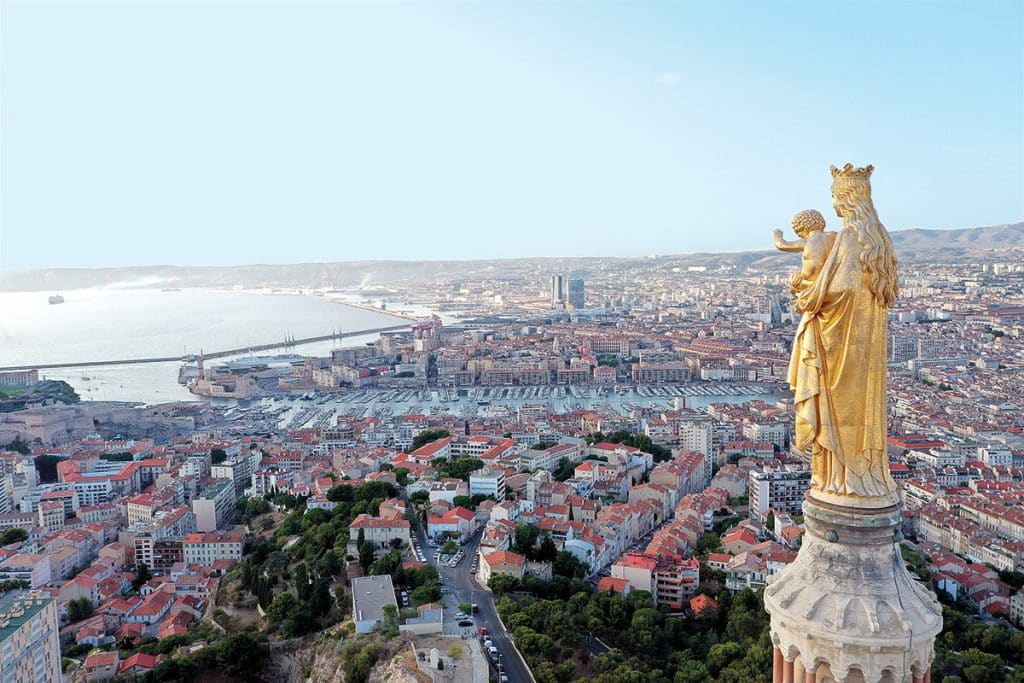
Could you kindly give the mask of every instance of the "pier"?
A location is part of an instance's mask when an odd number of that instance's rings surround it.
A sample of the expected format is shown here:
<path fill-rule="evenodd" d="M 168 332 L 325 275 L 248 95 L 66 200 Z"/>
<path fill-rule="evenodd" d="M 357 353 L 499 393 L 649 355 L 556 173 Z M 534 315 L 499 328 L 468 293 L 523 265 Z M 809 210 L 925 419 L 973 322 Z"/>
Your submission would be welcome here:
<path fill-rule="evenodd" d="M 202 356 L 204 360 L 214 359 L 311 343 L 364 335 L 398 331 L 409 328 L 409 323 L 397 325 L 347 332 L 338 332 L 301 339 L 289 338 L 283 341 L 249 346 L 212 352 L 204 352 Z M 69 368 L 107 366 L 175 362 L 192 362 L 198 357 L 194 354 L 158 357 L 72 362 L 26 365 L 0 367 L 0 371 L 37 370 Z"/>

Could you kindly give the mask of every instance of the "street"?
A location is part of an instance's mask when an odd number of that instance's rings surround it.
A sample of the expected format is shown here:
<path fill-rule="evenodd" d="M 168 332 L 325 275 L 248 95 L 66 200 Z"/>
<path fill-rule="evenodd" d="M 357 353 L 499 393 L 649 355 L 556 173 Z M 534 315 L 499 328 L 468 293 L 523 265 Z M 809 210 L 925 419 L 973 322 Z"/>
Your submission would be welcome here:
<path fill-rule="evenodd" d="M 444 634 L 449 635 L 460 635 L 472 632 L 471 637 L 476 638 L 480 627 L 485 627 L 499 654 L 499 662 L 510 683 L 529 683 L 533 680 L 526 664 L 513 647 L 511 635 L 504 629 L 498 617 L 491 592 L 479 585 L 470 569 L 482 536 L 482 530 L 478 531 L 464 547 L 464 558 L 454 567 L 438 565 L 436 559 L 436 549 L 431 547 L 419 525 L 414 525 L 416 538 L 427 560 L 436 566 L 442 581 L 444 609 Z M 479 612 L 473 615 L 474 627 L 459 627 L 455 615 L 461 603 L 477 604 Z"/>

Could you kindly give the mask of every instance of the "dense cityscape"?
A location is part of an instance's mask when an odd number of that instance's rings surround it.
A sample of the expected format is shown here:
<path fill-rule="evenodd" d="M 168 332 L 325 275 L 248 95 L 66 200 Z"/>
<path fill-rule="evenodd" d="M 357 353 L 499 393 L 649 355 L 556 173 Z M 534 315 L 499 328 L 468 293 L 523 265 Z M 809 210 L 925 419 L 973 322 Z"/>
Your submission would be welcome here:
<path fill-rule="evenodd" d="M 226 359 L 184 358 L 178 376 L 196 400 L 153 404 L 86 400 L 87 368 L 78 382 L 50 382 L 40 369 L 0 371 L 0 582 L 0 677 L 4 680 L 389 680 L 393 681 L 771 681 L 772 655 L 760 594 L 796 557 L 805 529 L 801 506 L 811 479 L 808 456 L 793 446 L 793 400 L 786 380 L 797 320 L 788 286 L 792 261 L 762 254 L 755 258 L 592 259 L 561 271 L 523 261 L 364 286 L 298 283 L 296 296 L 340 297 L 356 306 L 397 311 L 409 321 L 366 344 L 337 346 L 329 355 L 305 355 L 301 346 Z M 951 261 L 938 252 L 918 252 L 901 262 L 901 293 L 888 318 L 888 457 L 904 506 L 902 557 L 919 581 L 940 595 L 945 623 L 931 671 L 932 681 L 1024 681 L 1024 361 L 1024 266 L 1020 249 L 988 249 Z"/>

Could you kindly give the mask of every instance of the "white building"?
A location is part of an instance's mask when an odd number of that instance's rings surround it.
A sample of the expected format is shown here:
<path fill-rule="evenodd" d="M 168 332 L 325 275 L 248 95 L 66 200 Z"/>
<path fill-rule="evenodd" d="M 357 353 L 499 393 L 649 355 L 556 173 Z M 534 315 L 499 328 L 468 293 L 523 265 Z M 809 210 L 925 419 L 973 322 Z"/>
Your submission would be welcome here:
<path fill-rule="evenodd" d="M 215 480 L 208 487 L 197 495 L 192 501 L 192 509 L 195 520 L 196 530 L 200 532 L 208 532 L 223 528 L 232 521 L 235 508 L 235 492 L 233 480 Z"/>
<path fill-rule="evenodd" d="M 1012 452 L 1008 447 L 1002 446 L 989 446 L 978 449 L 979 458 L 987 465 L 991 467 L 1012 467 L 1013 463 L 1013 457 Z"/>
<path fill-rule="evenodd" d="M 182 544 L 184 562 L 188 564 L 197 564 L 208 567 L 220 560 L 227 560 L 233 562 L 241 561 L 244 541 L 242 533 L 223 532 L 219 533 L 196 533 L 187 535 Z"/>
<path fill-rule="evenodd" d="M 679 425 L 677 440 L 680 448 L 685 451 L 698 452 L 710 457 L 712 450 L 712 443 L 713 425 L 707 421 L 701 422 L 686 422 Z"/>
<path fill-rule="evenodd" d="M 469 481 L 470 496 L 477 495 L 494 496 L 498 502 L 505 500 L 505 475 L 503 471 L 495 469 L 483 468 L 471 473 Z"/>
<path fill-rule="evenodd" d="M 56 601 L 35 591 L 13 591 L 0 597 L 0 621 L 6 625 L 0 631 L 0 680 L 13 682 L 58 683 L 62 682 L 60 647 L 58 633 L 58 615 Z"/>
<path fill-rule="evenodd" d="M 811 475 L 810 470 L 803 464 L 793 464 L 780 467 L 766 466 L 760 469 L 752 469 L 749 474 L 749 493 L 750 515 L 762 520 L 766 517 L 769 510 L 776 510 L 789 513 L 800 513 L 804 495 L 809 488 Z"/>
<path fill-rule="evenodd" d="M 377 576 L 352 578 L 353 614 L 357 633 L 370 633 L 384 619 L 385 607 L 392 606 L 397 614 L 397 604 L 394 589 L 390 575 L 381 575 Z"/>

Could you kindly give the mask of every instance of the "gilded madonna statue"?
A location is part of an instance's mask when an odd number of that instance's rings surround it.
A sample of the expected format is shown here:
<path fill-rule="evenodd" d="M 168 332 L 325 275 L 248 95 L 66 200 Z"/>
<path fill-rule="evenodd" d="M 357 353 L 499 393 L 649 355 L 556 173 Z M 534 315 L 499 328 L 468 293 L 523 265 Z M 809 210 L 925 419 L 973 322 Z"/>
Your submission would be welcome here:
<path fill-rule="evenodd" d="M 793 220 L 802 241 L 783 242 L 780 231 L 775 232 L 776 247 L 785 251 L 802 251 L 804 264 L 790 283 L 801 317 L 794 342 L 787 380 L 795 394 L 795 446 L 812 455 L 812 479 L 810 495 L 825 502 L 866 507 L 882 507 L 896 503 L 896 486 L 890 475 L 886 446 L 886 412 L 887 314 L 898 292 L 896 261 L 890 237 L 878 217 L 871 198 L 870 177 L 873 167 L 856 168 L 847 163 L 842 169 L 831 167 L 833 207 L 843 223 L 839 232 L 824 232 L 824 221 L 816 211 L 803 211 Z"/>

